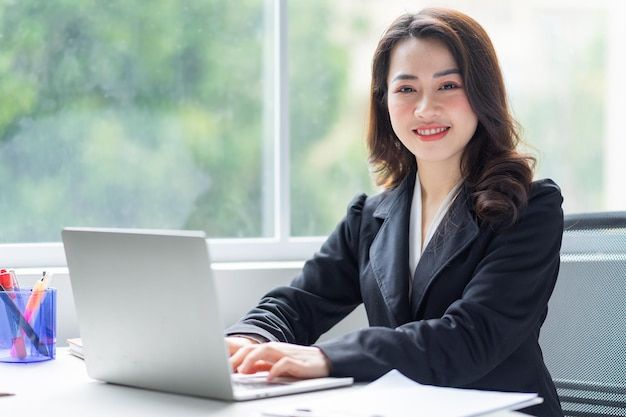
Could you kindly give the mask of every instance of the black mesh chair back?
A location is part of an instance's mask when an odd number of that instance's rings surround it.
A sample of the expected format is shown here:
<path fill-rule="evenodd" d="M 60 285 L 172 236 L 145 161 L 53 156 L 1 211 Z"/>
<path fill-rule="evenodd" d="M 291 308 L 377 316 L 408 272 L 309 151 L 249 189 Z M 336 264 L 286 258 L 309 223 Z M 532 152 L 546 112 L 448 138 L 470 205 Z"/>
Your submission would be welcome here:
<path fill-rule="evenodd" d="M 626 212 L 608 212 L 566 216 L 561 256 L 560 272 L 554 292 L 549 303 L 549 311 L 541 332 L 540 341 L 546 364 L 555 382 L 565 416 L 626 416 Z"/>

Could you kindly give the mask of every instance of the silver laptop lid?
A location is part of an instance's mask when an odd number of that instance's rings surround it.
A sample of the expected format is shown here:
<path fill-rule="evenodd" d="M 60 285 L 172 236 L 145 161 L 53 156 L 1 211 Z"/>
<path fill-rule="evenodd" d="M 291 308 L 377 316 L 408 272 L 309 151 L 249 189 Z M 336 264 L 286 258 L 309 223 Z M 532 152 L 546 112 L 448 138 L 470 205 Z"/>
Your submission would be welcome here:
<path fill-rule="evenodd" d="M 62 235 L 89 377 L 109 382 L 186 394 L 225 399 L 233 399 L 228 361 L 204 232 L 120 229 L 66 228 Z"/>

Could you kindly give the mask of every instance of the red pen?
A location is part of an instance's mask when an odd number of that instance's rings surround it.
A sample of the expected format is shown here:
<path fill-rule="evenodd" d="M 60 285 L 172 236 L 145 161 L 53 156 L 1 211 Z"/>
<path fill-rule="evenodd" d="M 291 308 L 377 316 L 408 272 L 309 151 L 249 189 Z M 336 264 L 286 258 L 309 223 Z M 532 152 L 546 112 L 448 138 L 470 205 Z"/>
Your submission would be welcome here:
<path fill-rule="evenodd" d="M 0 285 L 4 291 L 13 291 L 14 289 L 13 277 L 10 271 L 9 271 L 5 269 L 0 269 Z"/>
<path fill-rule="evenodd" d="M 14 291 L 19 291 L 19 288 L 17 280 L 13 271 L 2 269 L 0 272 L 0 285 L 4 291 L 8 292 L 11 300 L 15 300 L 16 298 Z M 26 350 L 23 338 L 16 322 L 15 327 L 15 336 L 12 341 L 11 356 L 23 359 L 26 355 Z"/>

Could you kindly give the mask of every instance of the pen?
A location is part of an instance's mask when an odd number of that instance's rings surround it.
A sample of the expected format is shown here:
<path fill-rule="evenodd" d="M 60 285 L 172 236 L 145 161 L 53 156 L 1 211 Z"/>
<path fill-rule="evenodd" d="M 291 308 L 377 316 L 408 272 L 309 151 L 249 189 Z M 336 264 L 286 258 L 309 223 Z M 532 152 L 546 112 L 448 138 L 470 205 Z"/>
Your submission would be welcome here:
<path fill-rule="evenodd" d="M 46 356 L 50 356 L 46 346 L 40 343 L 39 337 L 33 328 L 25 319 L 18 308 L 8 294 L 4 291 L 0 291 L 0 298 L 4 303 L 11 323 L 17 323 L 19 329 L 24 332 L 40 354 Z M 21 344 L 16 344 L 16 340 L 14 338 L 11 354 L 15 357 L 20 357 L 22 360 L 26 355 L 25 347 L 20 335 Z"/>
<path fill-rule="evenodd" d="M 46 294 L 46 290 L 48 286 L 48 277 L 44 270 L 42 278 L 37 281 L 34 285 L 30 296 L 27 302 L 24 314 L 25 319 L 32 325 L 38 313 L 40 305 L 44 298 Z"/>
<path fill-rule="evenodd" d="M 22 318 L 26 322 L 19 325 L 29 338 L 39 353 L 45 356 L 50 356 L 45 345 L 40 343 L 39 338 L 35 331 L 31 328 L 39 311 L 39 308 L 46 294 L 46 290 L 49 282 L 49 278 L 44 270 L 41 280 L 40 278 L 33 287 L 25 308 Z M 26 354 L 25 348 L 22 352 L 19 349 L 19 344 L 23 344 L 22 336 L 17 336 L 14 345 L 14 349 L 11 350 L 11 354 L 16 356 L 21 359 L 25 358 Z"/>
<path fill-rule="evenodd" d="M 10 274 L 12 272 L 5 269 L 0 269 L 0 288 L 1 286 L 3 291 L 13 291 L 14 289 L 14 275 Z"/>
<path fill-rule="evenodd" d="M 5 308 L 7 312 L 7 318 L 9 319 L 13 337 L 12 341 L 11 354 L 13 357 L 24 358 L 26 355 L 26 351 L 23 339 L 19 331 L 19 319 L 11 320 L 11 307 L 16 299 L 15 291 L 19 291 L 19 286 L 17 280 L 13 271 L 2 269 L 0 272 L 0 287 L 9 295 L 4 297 L 5 301 Z M 17 309 L 17 313 L 19 313 L 19 309 Z"/>

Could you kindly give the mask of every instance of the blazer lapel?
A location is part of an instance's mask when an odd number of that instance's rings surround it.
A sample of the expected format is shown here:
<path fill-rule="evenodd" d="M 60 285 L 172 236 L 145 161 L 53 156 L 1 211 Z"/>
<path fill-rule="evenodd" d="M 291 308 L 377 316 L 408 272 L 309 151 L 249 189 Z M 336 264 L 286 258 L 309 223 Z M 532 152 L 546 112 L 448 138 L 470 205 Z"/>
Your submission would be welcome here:
<path fill-rule="evenodd" d="M 391 320 L 396 319 L 392 326 L 398 326 L 411 320 L 409 300 L 409 282 L 410 278 L 408 260 L 408 236 L 410 205 L 415 179 L 415 175 L 409 175 L 394 189 L 390 191 L 388 196 L 377 208 L 374 213 L 374 217 L 382 219 L 383 223 L 370 247 L 370 264 L 378 285 L 389 310 L 392 314 Z"/>
<path fill-rule="evenodd" d="M 469 192 L 464 185 L 460 192 L 425 249 L 416 268 L 412 283 L 411 304 L 412 317 L 417 318 L 425 296 L 431 284 L 437 279 L 444 267 L 463 251 L 478 235 L 478 226 L 471 213 L 469 206 Z"/>

